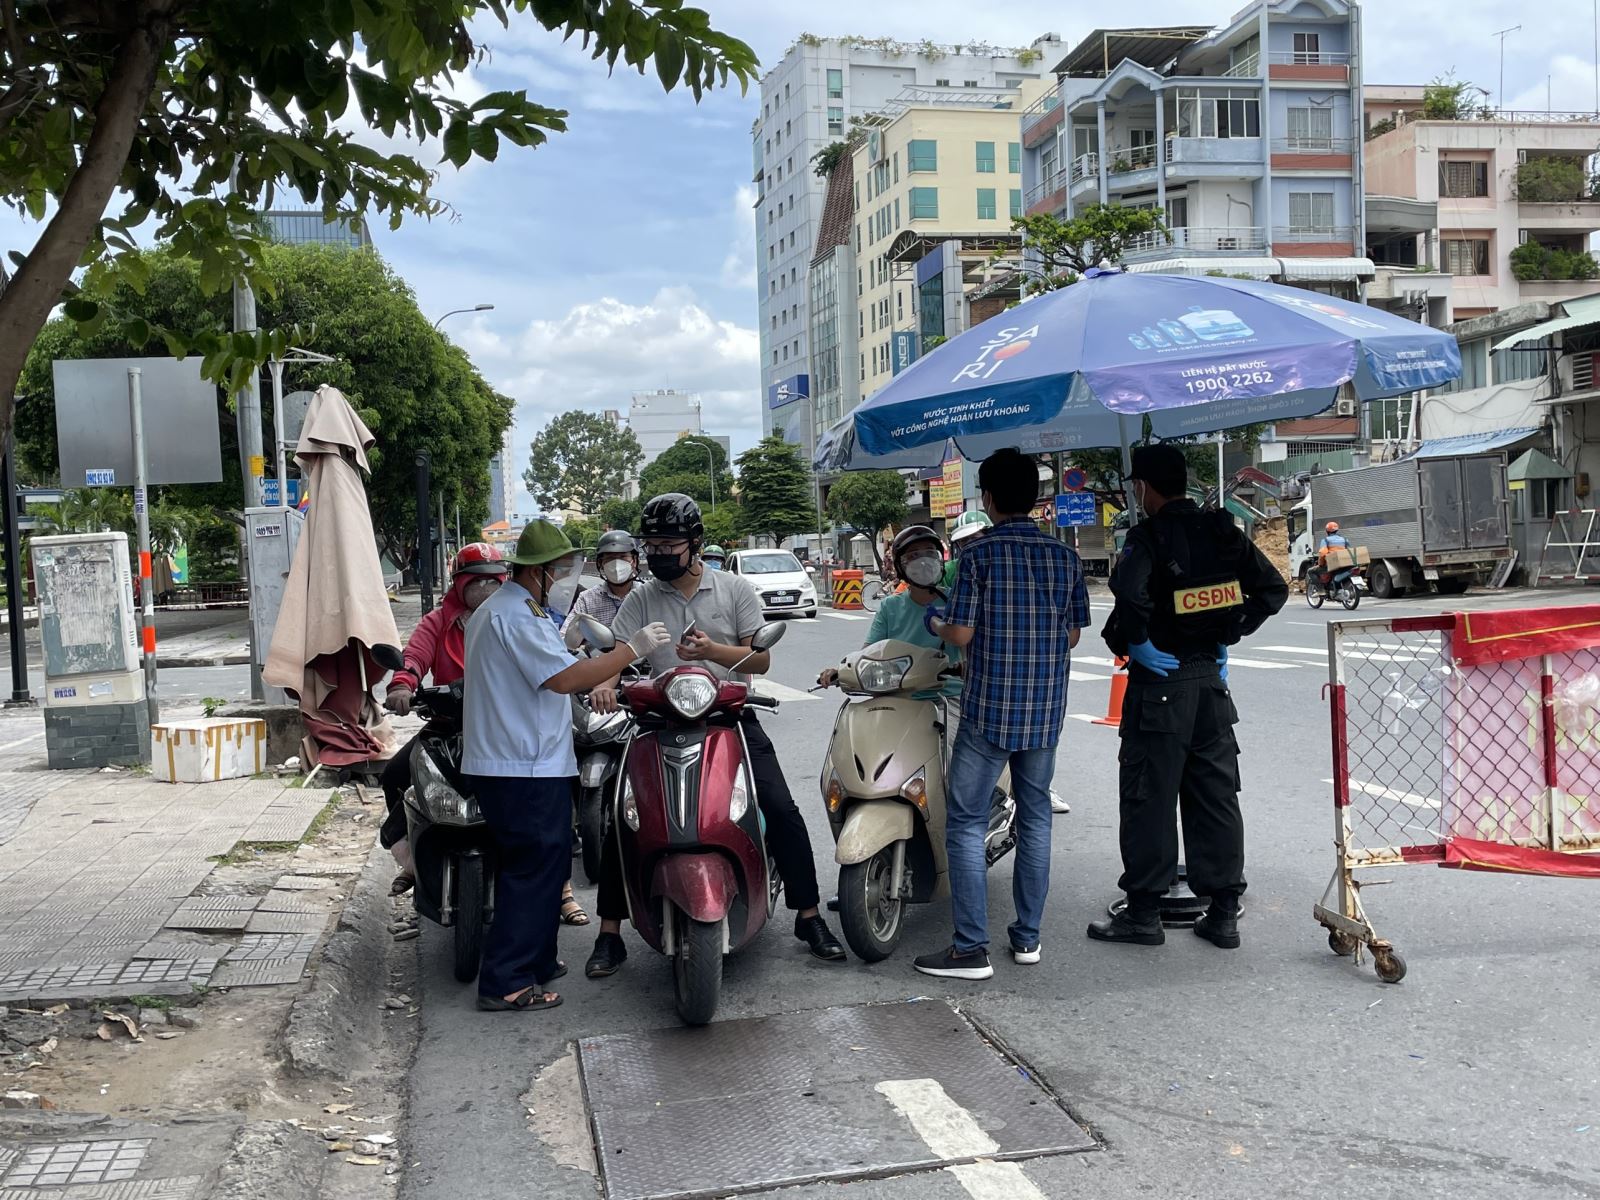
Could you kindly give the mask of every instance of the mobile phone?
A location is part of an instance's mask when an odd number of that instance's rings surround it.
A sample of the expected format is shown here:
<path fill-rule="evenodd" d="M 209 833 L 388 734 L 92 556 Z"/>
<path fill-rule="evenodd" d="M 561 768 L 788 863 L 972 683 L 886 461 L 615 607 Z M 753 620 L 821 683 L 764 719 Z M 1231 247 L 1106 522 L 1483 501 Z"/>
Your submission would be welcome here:
<path fill-rule="evenodd" d="M 684 642 L 690 634 L 698 632 L 695 621 L 691 621 L 689 625 L 682 632 L 678 640 L 680 644 Z"/>

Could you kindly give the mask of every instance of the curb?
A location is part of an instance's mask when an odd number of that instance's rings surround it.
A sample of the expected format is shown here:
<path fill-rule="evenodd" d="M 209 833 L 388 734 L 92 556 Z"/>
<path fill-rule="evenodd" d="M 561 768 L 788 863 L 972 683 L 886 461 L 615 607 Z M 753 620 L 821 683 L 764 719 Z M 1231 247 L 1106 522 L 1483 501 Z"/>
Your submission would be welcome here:
<path fill-rule="evenodd" d="M 164 657 L 157 653 L 157 669 L 177 669 L 247 665 L 250 661 L 249 653 L 233 653 L 211 656 L 172 656 Z"/>
<path fill-rule="evenodd" d="M 392 871 L 392 856 L 374 841 L 369 857 L 311 979 L 304 984 L 291 1006 L 284 1029 L 284 1054 L 288 1071 L 299 1076 L 349 1080 L 384 1041 L 381 1011 L 386 984 L 388 888 Z"/>
<path fill-rule="evenodd" d="M 322 1177 L 323 1162 L 330 1157 L 321 1138 L 287 1121 L 247 1121 L 234 1136 L 226 1159 L 218 1171 L 215 1185 L 206 1192 L 206 1200 L 315 1200 L 325 1194 Z"/>

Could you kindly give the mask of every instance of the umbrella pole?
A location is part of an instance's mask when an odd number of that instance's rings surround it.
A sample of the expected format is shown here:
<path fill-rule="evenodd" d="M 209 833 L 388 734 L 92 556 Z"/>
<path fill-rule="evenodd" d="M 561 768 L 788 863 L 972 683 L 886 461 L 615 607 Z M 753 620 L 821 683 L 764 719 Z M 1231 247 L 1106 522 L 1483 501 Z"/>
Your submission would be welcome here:
<path fill-rule="evenodd" d="M 1137 508 L 1131 474 L 1132 470 L 1131 437 L 1126 416 L 1119 413 L 1118 419 L 1122 472 L 1126 506 L 1132 520 L 1137 517 Z"/>

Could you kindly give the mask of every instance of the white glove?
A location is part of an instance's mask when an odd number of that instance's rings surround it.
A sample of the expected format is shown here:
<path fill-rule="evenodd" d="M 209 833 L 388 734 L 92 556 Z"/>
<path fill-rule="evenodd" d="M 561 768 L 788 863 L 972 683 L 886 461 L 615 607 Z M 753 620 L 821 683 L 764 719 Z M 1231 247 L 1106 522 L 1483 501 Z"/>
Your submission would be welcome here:
<path fill-rule="evenodd" d="M 663 622 L 655 622 L 639 628 L 625 643 L 633 650 L 637 658 L 646 658 L 655 650 L 667 645 L 671 640 L 671 635 Z"/>

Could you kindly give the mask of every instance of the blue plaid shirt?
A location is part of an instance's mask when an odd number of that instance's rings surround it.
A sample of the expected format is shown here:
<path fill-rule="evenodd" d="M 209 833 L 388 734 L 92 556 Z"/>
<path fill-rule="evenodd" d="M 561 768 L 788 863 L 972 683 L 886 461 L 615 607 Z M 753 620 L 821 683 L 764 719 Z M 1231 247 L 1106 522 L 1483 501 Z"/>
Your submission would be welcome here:
<path fill-rule="evenodd" d="M 947 622 L 976 629 L 966 653 L 962 717 L 992 743 L 1010 751 L 1056 746 L 1064 720 L 1069 668 L 1069 632 L 1089 625 L 1090 613 L 1086 584 L 1077 553 L 1039 530 L 1030 519 L 1009 520 L 978 537 L 960 556 L 956 582 L 949 598 Z"/>

